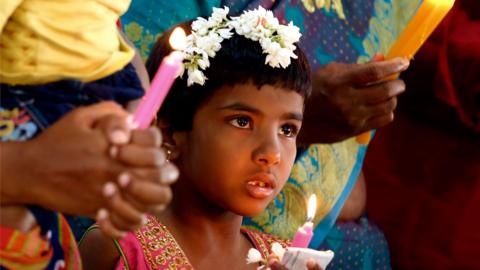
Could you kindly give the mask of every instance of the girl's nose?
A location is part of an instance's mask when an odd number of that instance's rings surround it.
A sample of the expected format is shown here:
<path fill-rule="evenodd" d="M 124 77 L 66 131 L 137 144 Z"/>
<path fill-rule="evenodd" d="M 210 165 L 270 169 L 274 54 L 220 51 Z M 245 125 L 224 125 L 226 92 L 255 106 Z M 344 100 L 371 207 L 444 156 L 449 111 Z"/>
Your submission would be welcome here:
<path fill-rule="evenodd" d="M 280 149 L 280 143 L 278 138 L 275 133 L 275 136 L 270 136 L 264 139 L 260 145 L 254 150 L 253 155 L 253 160 L 259 165 L 268 167 L 279 163 L 281 158 Z"/>

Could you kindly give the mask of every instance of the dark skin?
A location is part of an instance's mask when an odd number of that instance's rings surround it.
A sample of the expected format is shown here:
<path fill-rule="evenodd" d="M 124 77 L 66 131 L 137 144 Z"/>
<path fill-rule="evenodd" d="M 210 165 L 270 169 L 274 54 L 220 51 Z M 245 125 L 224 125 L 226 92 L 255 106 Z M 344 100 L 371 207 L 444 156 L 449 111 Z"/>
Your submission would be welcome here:
<path fill-rule="evenodd" d="M 342 208 L 337 220 L 342 221 L 351 221 L 356 220 L 361 217 L 364 212 L 365 213 L 367 192 L 366 187 L 364 174 L 361 172 L 354 186 L 345 203 Z"/>
<path fill-rule="evenodd" d="M 286 182 L 294 161 L 296 150 L 296 136 L 301 126 L 301 117 L 303 113 L 303 98 L 298 93 L 269 86 L 262 87 L 260 91 L 252 84 L 221 88 L 198 109 L 194 118 L 192 131 L 176 131 L 165 133 L 171 136 L 165 139 L 171 147 L 181 172 L 179 180 L 173 187 L 174 197 L 167 209 L 156 217 L 167 226 L 195 269 L 256 269 L 259 265 L 246 265 L 245 256 L 253 245 L 240 231 L 243 216 L 259 214 L 277 194 Z M 97 231 L 88 235 L 80 247 L 84 265 L 87 269 L 94 266 L 99 269 L 113 269 L 119 256 L 110 239 L 103 236 Z M 271 178 L 268 188 L 260 189 L 254 183 L 266 181 Z M 96 245 L 103 247 L 101 256 L 93 249 Z M 272 260 L 272 269 L 284 269 Z M 316 264 L 310 265 L 309 270 L 319 269 Z"/>
<path fill-rule="evenodd" d="M 134 229 L 142 225 L 144 212 L 168 203 L 171 197 L 169 184 L 176 179 L 176 168 L 165 164 L 165 155 L 160 148 L 161 136 L 158 130 L 132 131 L 128 126 L 126 119 L 128 115 L 121 107 L 111 102 L 105 102 L 99 104 L 77 109 L 68 114 L 37 137 L 27 142 L 13 142 L 1 143 L 2 155 L 7 155 L 8 159 L 2 158 L 1 177 L 10 181 L 2 181 L 1 198 L 2 209 L 1 214 L 2 225 L 17 228 L 23 231 L 28 231 L 35 225 L 35 221 L 26 209 L 18 205 L 32 204 L 65 213 L 95 217 L 99 208 L 109 209 L 110 215 L 102 222 L 104 232 L 113 237 L 120 237 L 124 230 Z M 121 173 L 131 174 L 131 181 L 121 189 L 114 190 L 109 196 L 105 196 L 105 184 L 110 183 L 115 186 Z M 111 145 L 115 146 L 115 156 L 112 157 Z M 142 159 L 134 158 L 141 153 Z M 169 171 L 174 174 L 168 175 L 164 172 Z"/>
<path fill-rule="evenodd" d="M 379 128 L 392 122 L 394 118 L 393 114 L 397 103 L 397 96 L 405 91 L 405 83 L 399 79 L 389 79 L 407 69 L 410 62 L 402 57 L 389 60 L 381 61 L 382 57 L 376 57 L 376 61 L 364 64 L 353 64 L 331 63 L 313 72 L 312 94 L 307 101 L 303 128 L 298 141 L 305 145 L 317 143 L 331 143 L 340 141 L 373 129 Z"/>

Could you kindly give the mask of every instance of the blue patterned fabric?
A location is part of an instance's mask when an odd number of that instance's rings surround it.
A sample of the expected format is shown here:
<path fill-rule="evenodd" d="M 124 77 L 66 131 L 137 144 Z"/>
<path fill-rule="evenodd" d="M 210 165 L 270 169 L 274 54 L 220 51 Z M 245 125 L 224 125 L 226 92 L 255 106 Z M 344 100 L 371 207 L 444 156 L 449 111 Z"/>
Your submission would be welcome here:
<path fill-rule="evenodd" d="M 382 232 L 373 224 L 369 222 L 367 217 L 361 217 L 358 221 L 352 222 L 337 222 L 330 231 L 326 239 L 318 248 L 321 250 L 331 250 L 335 252 L 335 257 L 329 265 L 327 270 L 336 269 L 350 269 L 355 270 L 359 269 L 366 270 L 386 270 L 391 269 L 391 265 L 388 245 Z"/>

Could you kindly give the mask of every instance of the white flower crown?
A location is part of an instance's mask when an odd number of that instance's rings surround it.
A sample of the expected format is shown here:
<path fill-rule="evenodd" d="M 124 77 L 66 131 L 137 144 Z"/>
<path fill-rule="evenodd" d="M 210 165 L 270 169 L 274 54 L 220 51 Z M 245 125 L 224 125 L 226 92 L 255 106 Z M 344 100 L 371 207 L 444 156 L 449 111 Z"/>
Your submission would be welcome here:
<path fill-rule="evenodd" d="M 211 16 L 207 19 L 199 18 L 191 24 L 192 32 L 187 38 L 187 42 L 186 47 L 183 52 L 184 58 L 183 68 L 187 70 L 188 74 L 188 78 L 187 85 L 190 86 L 195 83 L 203 85 L 207 79 L 202 70 L 206 70 L 210 65 L 209 57 L 213 58 L 220 49 L 222 41 L 233 36 L 232 30 L 234 29 L 236 33 L 254 41 L 258 41 L 261 45 L 263 52 L 267 54 L 265 63 L 275 68 L 281 67 L 285 68 L 289 66 L 292 58 L 296 59 L 298 57 L 293 53 L 296 48 L 294 43 L 298 42 L 301 36 L 299 28 L 295 26 L 291 22 L 287 25 L 281 25 L 276 17 L 274 17 L 273 12 L 260 7 L 254 10 L 246 11 L 241 15 L 237 17 L 227 18 L 229 11 L 228 7 L 222 8 L 214 8 Z"/>

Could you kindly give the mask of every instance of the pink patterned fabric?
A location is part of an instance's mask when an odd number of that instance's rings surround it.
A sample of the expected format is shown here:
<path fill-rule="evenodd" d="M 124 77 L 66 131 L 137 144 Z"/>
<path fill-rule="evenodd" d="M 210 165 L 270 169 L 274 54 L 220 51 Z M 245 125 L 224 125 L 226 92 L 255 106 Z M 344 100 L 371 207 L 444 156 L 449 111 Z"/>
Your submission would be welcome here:
<path fill-rule="evenodd" d="M 116 270 L 132 269 L 139 270 L 153 270 L 186 269 L 184 270 L 194 269 L 183 251 L 165 226 L 158 221 L 155 217 L 149 215 L 147 224 L 138 230 L 133 232 L 129 232 L 123 239 L 119 241 L 117 247 L 122 256 L 117 263 Z M 240 231 L 247 236 L 255 248 L 259 250 L 265 259 L 271 252 L 271 246 L 275 241 L 281 244 L 285 247 L 289 245 L 288 241 L 281 240 L 271 235 L 252 230 L 244 229 Z"/>
<path fill-rule="evenodd" d="M 121 240 L 119 242 L 121 249 L 117 246 L 122 256 L 118 261 L 115 269 L 118 270 L 128 269 L 143 270 L 150 270 L 144 256 L 143 252 L 142 247 L 136 237 L 135 232 L 128 232 L 126 236 Z M 128 262 L 129 267 L 126 267 L 126 262 Z"/>

